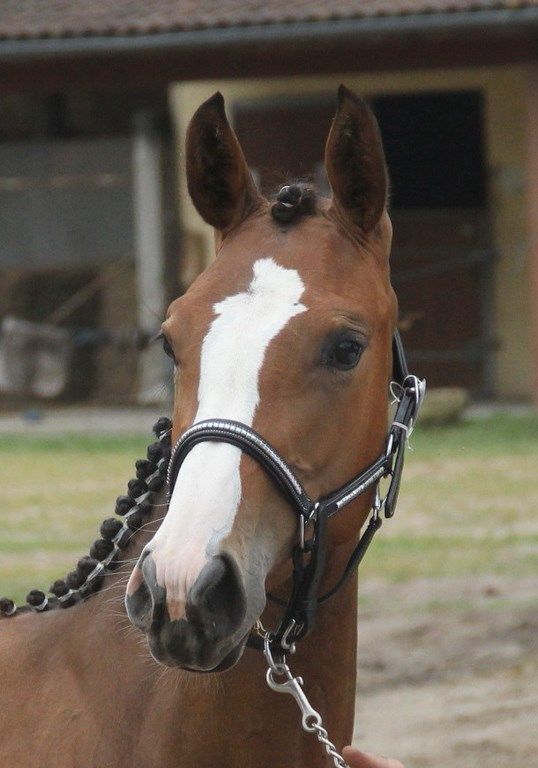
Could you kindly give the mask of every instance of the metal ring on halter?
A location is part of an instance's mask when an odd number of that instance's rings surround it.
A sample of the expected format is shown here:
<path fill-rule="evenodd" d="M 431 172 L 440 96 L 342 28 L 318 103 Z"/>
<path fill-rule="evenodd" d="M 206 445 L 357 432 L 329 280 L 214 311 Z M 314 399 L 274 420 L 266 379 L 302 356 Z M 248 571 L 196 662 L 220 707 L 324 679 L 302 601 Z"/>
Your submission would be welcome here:
<path fill-rule="evenodd" d="M 425 394 L 425 380 L 418 377 L 413 374 L 408 374 L 404 380 L 403 386 L 408 388 L 414 393 L 417 408 L 421 403 Z M 409 379 L 412 383 L 411 387 L 406 383 Z"/>
<path fill-rule="evenodd" d="M 403 386 L 401 383 L 391 380 L 389 384 L 389 391 L 392 398 L 391 405 L 393 405 L 400 402 L 401 398 L 403 394 Z"/>

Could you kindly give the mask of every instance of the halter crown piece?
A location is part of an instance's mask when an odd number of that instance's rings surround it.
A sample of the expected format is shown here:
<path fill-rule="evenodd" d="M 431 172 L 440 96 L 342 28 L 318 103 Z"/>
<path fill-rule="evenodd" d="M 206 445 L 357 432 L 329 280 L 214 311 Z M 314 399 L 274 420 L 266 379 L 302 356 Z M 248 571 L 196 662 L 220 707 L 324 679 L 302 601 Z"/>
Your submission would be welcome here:
<path fill-rule="evenodd" d="M 291 649 L 294 643 L 307 635 L 313 628 L 318 606 L 334 595 L 344 584 L 361 561 L 376 532 L 381 525 L 381 510 L 387 519 L 394 515 L 403 470 L 406 442 L 412 430 L 425 394 L 425 381 L 409 373 L 400 334 L 396 332 L 393 341 L 393 380 L 401 389 L 394 418 L 389 429 L 383 453 L 371 464 L 340 488 L 316 500 L 311 499 L 290 467 L 277 451 L 249 426 L 235 421 L 219 418 L 198 422 L 184 432 L 173 447 L 168 470 L 168 484 L 170 497 L 185 457 L 196 445 L 204 441 L 223 442 L 234 445 L 257 461 L 292 506 L 298 517 L 298 542 L 292 554 L 293 565 L 292 588 L 287 602 L 269 595 L 270 599 L 284 607 L 283 614 L 277 628 L 268 634 L 270 651 L 281 656 Z M 329 519 L 370 488 L 375 488 L 371 517 L 339 580 L 326 594 L 320 596 L 319 589 L 325 566 L 327 542 L 326 532 Z M 264 648 L 264 636 L 250 635 L 249 645 L 260 649 Z M 386 494 L 382 499 L 379 490 L 380 481 L 388 476 L 391 480 Z M 309 529 L 312 535 L 307 539 L 306 534 Z"/>

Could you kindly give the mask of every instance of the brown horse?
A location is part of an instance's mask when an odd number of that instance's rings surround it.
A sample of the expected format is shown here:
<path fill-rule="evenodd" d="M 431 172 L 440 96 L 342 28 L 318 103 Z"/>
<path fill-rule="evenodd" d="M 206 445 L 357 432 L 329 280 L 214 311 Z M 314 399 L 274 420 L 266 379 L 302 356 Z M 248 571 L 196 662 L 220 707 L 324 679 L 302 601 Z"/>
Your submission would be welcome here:
<path fill-rule="evenodd" d="M 68 610 L 26 614 L 0 623 L 0 767 L 5 768 L 190 768 L 314 768 L 329 764 L 314 738 L 301 730 L 295 702 L 266 688 L 264 654 L 244 645 L 258 618 L 268 627 L 276 626 L 282 608 L 265 600 L 269 592 L 283 599 L 290 588 L 289 558 L 297 539 L 297 519 L 283 495 L 256 461 L 232 444 L 202 442 L 186 455 L 176 480 L 166 516 L 154 536 L 137 536 L 127 555 L 140 559 L 129 580 L 126 599 L 130 621 L 143 630 L 148 642 L 128 623 L 123 607 L 126 568 L 108 578 L 109 588 Z M 386 208 L 387 180 L 383 150 L 375 119 L 365 104 L 341 86 L 337 113 L 327 141 L 325 162 L 333 199 L 322 199 L 300 186 L 287 187 L 274 205 L 259 196 L 236 138 L 227 121 L 220 93 L 201 106 L 190 124 L 186 147 L 189 192 L 201 216 L 215 228 L 217 259 L 182 297 L 171 304 L 163 325 L 164 347 L 175 363 L 174 440 L 203 419 L 232 419 L 255 429 L 285 458 L 313 499 L 345 483 L 382 453 L 387 427 L 387 393 L 392 367 L 391 345 L 398 307 L 389 277 L 391 226 Z M 354 716 L 356 664 L 357 584 L 356 575 L 319 610 L 314 631 L 299 643 L 292 666 L 305 677 L 305 688 L 314 707 L 322 713 L 333 742 L 341 746 L 350 742 Z M 373 491 L 359 497 L 327 525 L 328 556 L 321 587 L 333 585 L 345 567 L 371 505 Z M 155 530 L 162 513 L 158 504 L 154 507 Z"/>

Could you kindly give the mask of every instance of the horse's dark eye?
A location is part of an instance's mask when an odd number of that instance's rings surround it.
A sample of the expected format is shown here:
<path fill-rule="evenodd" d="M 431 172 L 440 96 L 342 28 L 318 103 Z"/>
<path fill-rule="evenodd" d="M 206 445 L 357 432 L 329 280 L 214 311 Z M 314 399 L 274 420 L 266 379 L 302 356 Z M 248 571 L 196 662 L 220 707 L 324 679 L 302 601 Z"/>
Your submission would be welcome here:
<path fill-rule="evenodd" d="M 364 347 L 357 339 L 347 338 L 335 341 L 328 350 L 326 356 L 326 364 L 330 367 L 340 370 L 349 370 L 355 367 L 358 363 L 362 354 Z"/>
<path fill-rule="evenodd" d="M 163 333 L 161 337 L 162 341 L 162 344 L 164 352 L 175 362 L 175 357 L 174 352 L 170 343 L 167 338 Z"/>

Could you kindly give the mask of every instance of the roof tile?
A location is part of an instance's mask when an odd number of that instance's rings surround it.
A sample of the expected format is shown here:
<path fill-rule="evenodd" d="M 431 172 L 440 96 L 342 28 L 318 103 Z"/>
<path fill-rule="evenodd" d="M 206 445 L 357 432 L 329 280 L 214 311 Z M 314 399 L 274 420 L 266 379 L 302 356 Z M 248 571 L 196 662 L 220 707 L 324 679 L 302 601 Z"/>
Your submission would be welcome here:
<path fill-rule="evenodd" d="M 421 15 L 433 13 L 472 12 L 484 10 L 538 7 L 538 0 L 333 0 L 329 3 L 321 0 L 263 0 L 154 0 L 150 3 L 142 0 L 75 0 L 0 0 L 0 39 L 49 38 L 92 36 L 127 36 L 195 29 L 262 25 L 311 21 L 405 15 Z"/>

